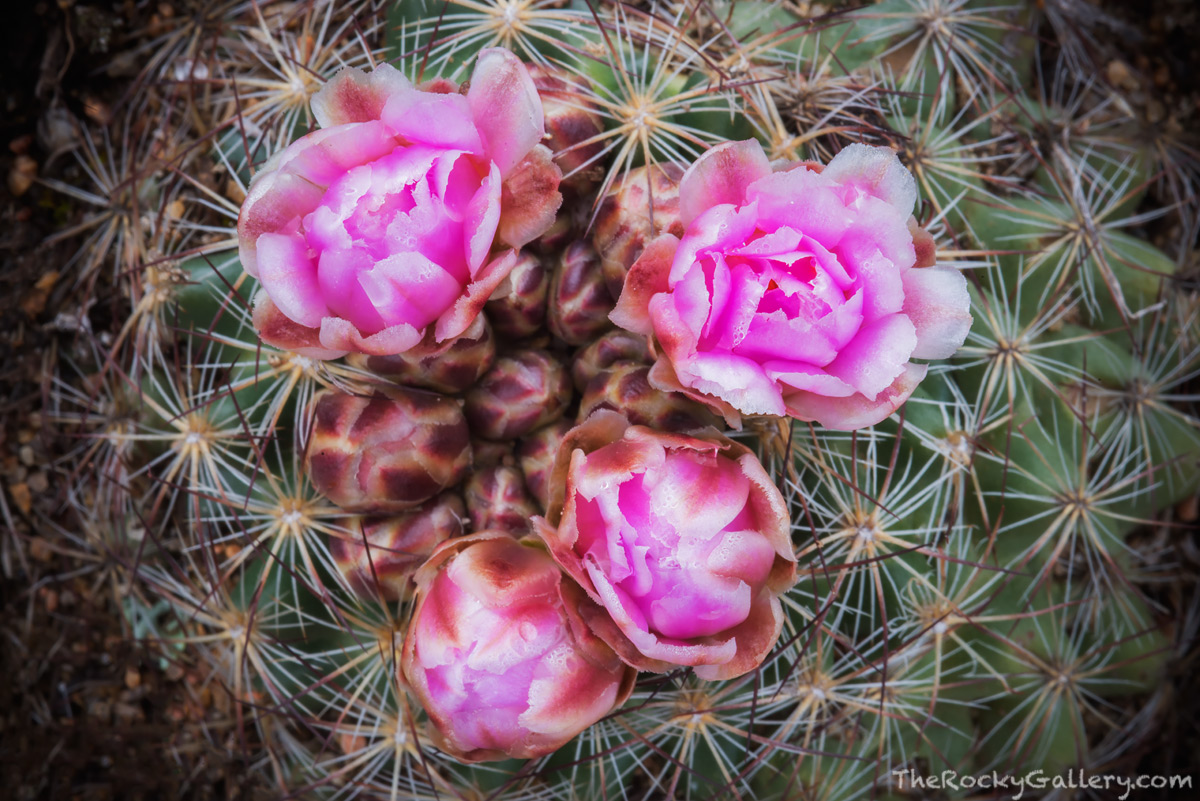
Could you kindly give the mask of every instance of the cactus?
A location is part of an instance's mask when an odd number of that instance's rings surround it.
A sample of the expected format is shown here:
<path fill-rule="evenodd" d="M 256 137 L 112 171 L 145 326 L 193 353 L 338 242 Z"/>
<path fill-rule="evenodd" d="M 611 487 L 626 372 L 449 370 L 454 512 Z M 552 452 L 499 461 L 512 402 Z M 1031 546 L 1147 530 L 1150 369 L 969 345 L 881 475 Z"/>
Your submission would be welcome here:
<path fill-rule="evenodd" d="M 47 185 L 92 206 L 71 271 L 81 285 L 101 287 L 128 310 L 110 337 L 78 349 L 56 380 L 54 419 L 84 437 L 73 454 L 71 496 L 87 510 L 86 544 L 111 559 L 146 608 L 164 601 L 175 620 L 158 635 L 163 652 L 203 662 L 230 694 L 278 786 L 301 798 L 685 798 L 839 799 L 909 797 L 898 772 L 1138 772 L 1127 747 L 1171 709 L 1159 696 L 1171 662 L 1192 647 L 1197 610 L 1157 588 L 1182 573 L 1180 524 L 1195 522 L 1200 479 L 1200 318 L 1188 256 L 1196 228 L 1194 150 L 1146 146 L 1136 113 L 1081 63 L 1089 57 L 1058 1 L 1001 7 L 972 0 L 894 0 L 810 18 L 794 3 L 570 3 L 497 0 L 318 0 L 303 4 L 208 3 L 211 13 L 179 23 L 146 66 L 129 102 L 174 120 L 162 141 L 139 136 L 132 113 L 86 135 L 76 157 L 91 186 Z M 447 584 L 441 569 L 487 541 L 545 569 L 557 548 L 529 539 L 557 503 L 552 457 L 575 421 L 624 410 L 633 422 L 681 432 L 724 423 L 688 398 L 655 394 L 655 351 L 607 320 L 629 270 L 659 234 L 683 235 L 679 181 L 688 164 L 716 144 L 755 137 L 768 157 L 823 165 L 852 144 L 892 145 L 915 178 L 917 246 L 968 278 L 973 328 L 954 358 L 935 363 L 898 412 L 857 432 L 749 413 L 719 440 L 757 457 L 790 516 L 796 585 L 778 580 L 781 638 L 760 661 L 728 672 L 656 665 L 633 680 L 575 611 L 553 610 L 554 635 L 604 651 L 606 714 L 595 705 L 563 736 L 531 734 L 509 760 L 496 733 L 464 720 L 406 642 L 414 614 L 435 618 L 442 606 L 412 597 L 412 575 L 431 552 L 416 585 Z M 415 83 L 439 91 L 468 78 L 478 52 L 500 45 L 531 64 L 557 115 L 549 128 L 567 184 L 556 224 L 518 254 L 471 327 L 449 342 L 426 337 L 408 353 L 323 358 L 310 334 L 255 297 L 261 284 L 239 264 L 237 209 L 263 164 L 312 127 L 311 96 L 341 67 L 388 62 Z M 166 76 L 195 91 L 161 96 L 146 88 Z M 1151 240 L 1149 223 L 1164 217 L 1185 233 Z M 395 461 L 389 475 L 369 474 L 369 463 Z"/>

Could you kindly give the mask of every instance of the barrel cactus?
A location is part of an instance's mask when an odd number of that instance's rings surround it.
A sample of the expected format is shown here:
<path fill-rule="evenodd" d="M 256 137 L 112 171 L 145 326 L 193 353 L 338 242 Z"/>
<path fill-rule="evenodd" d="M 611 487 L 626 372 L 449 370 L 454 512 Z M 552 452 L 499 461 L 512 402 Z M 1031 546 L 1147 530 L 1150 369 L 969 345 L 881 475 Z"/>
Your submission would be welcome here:
<path fill-rule="evenodd" d="M 128 311 L 116 334 L 77 354 L 60 410 L 87 438 L 73 473 L 97 537 L 131 587 L 130 616 L 155 621 L 149 647 L 203 665 L 241 708 L 242 738 L 282 790 L 301 798 L 687 798 L 838 799 L 907 797 L 922 777 L 1137 772 L 1131 757 L 1170 707 L 1164 677 L 1196 635 L 1196 603 L 1159 590 L 1181 565 L 1200 487 L 1200 313 L 1194 288 L 1197 162 L 1142 135 L 1142 111 L 1089 71 L 1061 24 L 1062 3 L 890 0 L 820 16 L 805 3 L 537 3 L 502 0 L 317 0 L 301 4 L 216 3 L 176 33 L 210 43 L 204 75 L 177 72 L 183 55 L 151 65 L 187 92 L 134 94 L 174 127 L 144 142 L 113 202 L 175 211 L 128 217 L 120 236 L 91 241 L 75 268 L 114 291 Z"/>

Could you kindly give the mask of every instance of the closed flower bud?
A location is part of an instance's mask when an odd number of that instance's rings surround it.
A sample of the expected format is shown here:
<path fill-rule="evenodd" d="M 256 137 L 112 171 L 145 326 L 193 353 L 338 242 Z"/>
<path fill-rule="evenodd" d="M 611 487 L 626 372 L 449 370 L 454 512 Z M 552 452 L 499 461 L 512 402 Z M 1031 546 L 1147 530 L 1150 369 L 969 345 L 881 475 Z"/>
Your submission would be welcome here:
<path fill-rule="evenodd" d="M 497 441 L 476 438 L 472 439 L 473 462 L 473 469 L 477 471 L 483 469 L 492 467 L 502 464 L 510 464 L 514 462 L 513 443 L 509 441 Z"/>
<path fill-rule="evenodd" d="M 525 479 L 526 487 L 544 512 L 548 500 L 550 475 L 556 453 L 563 437 L 574 425 L 568 420 L 562 418 L 523 437 L 516 446 L 516 456 Z"/>
<path fill-rule="evenodd" d="M 348 522 L 346 536 L 330 537 L 329 550 L 338 569 L 355 592 L 364 599 L 380 598 L 391 603 L 408 598 L 412 589 L 411 577 L 439 543 L 464 534 L 465 506 L 461 498 L 451 492 L 445 492 L 415 509 L 405 513 L 383 517 L 355 517 Z"/>
<path fill-rule="evenodd" d="M 525 338 L 537 332 L 545 322 L 547 297 L 550 283 L 550 272 L 538 258 L 528 251 L 522 251 L 513 269 L 492 294 L 484 308 L 496 333 L 505 340 L 513 340 Z"/>
<path fill-rule="evenodd" d="M 528 759 L 552 753 L 629 698 L 636 675 L 606 644 L 593 635 L 575 612 L 583 594 L 542 549 L 521 543 L 505 532 L 482 532 L 444 543 L 417 573 L 418 599 L 402 650 L 401 667 L 405 680 L 429 716 L 435 745 L 467 763 L 513 758 Z"/>
<path fill-rule="evenodd" d="M 604 128 L 595 106 L 588 98 L 591 88 L 586 79 L 549 65 L 527 64 L 527 68 L 541 99 L 545 115 L 545 126 L 548 137 L 542 142 L 555 154 L 554 159 L 563 173 L 563 186 L 582 193 L 596 183 L 596 163 L 605 144 L 598 139 Z"/>
<path fill-rule="evenodd" d="M 554 223 L 540 236 L 526 247 L 545 259 L 552 261 L 573 241 L 581 237 L 581 231 L 585 230 L 589 220 L 586 213 L 590 211 L 590 206 L 583 204 L 573 204 L 561 209 Z"/>
<path fill-rule="evenodd" d="M 601 410 L 566 435 L 556 458 L 547 517 L 534 519 L 535 528 L 556 560 L 590 597 L 579 610 L 588 626 L 629 664 L 641 670 L 668 672 L 679 666 L 693 666 L 698 677 L 713 681 L 743 675 L 760 665 L 779 638 L 784 618 L 780 596 L 795 583 L 796 573 L 787 504 L 752 451 L 712 430 L 691 435 L 667 434 L 630 424 L 619 414 Z"/>
<path fill-rule="evenodd" d="M 375 356 L 362 354 L 351 354 L 346 358 L 350 364 L 399 384 L 445 393 L 461 393 L 471 386 L 482 376 L 495 360 L 495 344 L 491 329 L 483 315 L 479 315 L 463 334 L 440 343 L 436 343 L 432 334 L 427 334 L 420 344 L 410 350 L 392 355 Z"/>
<path fill-rule="evenodd" d="M 579 392 L 584 392 L 592 380 L 600 373 L 620 364 L 651 364 L 645 336 L 618 329 L 609 332 L 576 353 L 571 369 L 573 382 Z"/>
<path fill-rule="evenodd" d="M 610 292 L 605 283 L 597 254 L 588 242 L 575 242 L 570 245 L 562 256 L 552 278 L 548 306 L 548 321 L 551 332 L 570 345 L 582 345 L 590 342 L 604 332 L 614 327 L 608 317 L 615 306 L 615 295 Z"/>
<path fill-rule="evenodd" d="M 385 514 L 413 508 L 463 479 L 472 462 L 468 428 L 458 402 L 442 396 L 416 390 L 388 389 L 366 397 L 325 390 L 314 399 L 313 425 L 305 457 L 308 476 L 315 488 L 342 509 L 363 514 Z"/>
<path fill-rule="evenodd" d="M 648 379 L 650 366 L 625 363 L 615 366 L 594 376 L 583 395 L 577 419 L 581 423 L 597 409 L 607 409 L 622 413 L 631 423 L 663 431 L 682 432 L 717 425 L 719 419 L 704 406 L 676 392 L 665 392 L 653 387 Z"/>
<path fill-rule="evenodd" d="M 530 518 L 539 512 L 527 490 L 521 471 L 516 466 L 501 464 L 474 471 L 464 484 L 463 492 L 473 531 L 489 529 L 502 530 L 519 536 L 530 532 Z"/>
<path fill-rule="evenodd" d="M 593 232 L 593 244 L 600 257 L 606 283 L 613 297 L 619 298 L 626 274 L 649 242 L 665 232 L 682 237 L 684 230 L 680 211 L 679 186 L 685 167 L 674 162 L 648 168 L 642 167 L 630 171 L 619 181 L 615 183 L 601 202 Z"/>
<path fill-rule="evenodd" d="M 565 369 L 558 361 L 543 351 L 524 350 L 501 357 L 477 385 L 467 392 L 464 411 L 473 433 L 488 439 L 503 440 L 518 437 L 562 416 L 571 398 L 569 378 Z"/>

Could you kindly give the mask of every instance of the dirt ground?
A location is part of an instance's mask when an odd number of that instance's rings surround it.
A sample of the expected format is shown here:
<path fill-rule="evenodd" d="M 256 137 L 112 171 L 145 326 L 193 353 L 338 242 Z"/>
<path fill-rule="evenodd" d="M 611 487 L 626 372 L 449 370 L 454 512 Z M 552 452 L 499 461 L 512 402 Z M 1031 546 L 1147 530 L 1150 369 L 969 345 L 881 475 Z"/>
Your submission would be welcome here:
<path fill-rule="evenodd" d="M 0 592 L 0 675 L 7 679 L 0 693 L 0 797 L 21 801 L 37 799 L 230 799 L 277 798 L 281 795 L 244 757 L 221 688 L 205 685 L 183 665 L 166 666 L 132 642 L 122 620 L 120 579 L 99 557 L 73 547 L 70 535 L 78 526 L 63 504 L 64 474 L 54 466 L 58 458 L 77 444 L 42 421 L 60 351 L 81 335 L 66 313 L 83 305 L 73 281 L 60 271 L 79 243 L 66 240 L 47 245 L 47 238 L 80 219 L 86 209 L 39 184 L 36 179 L 83 180 L 70 154 L 57 152 L 53 120 L 59 107 L 82 119 L 98 119 L 121 98 L 123 71 L 113 68 L 114 55 L 136 43 L 155 13 L 189 13 L 200 1 L 108 0 L 23 0 L 10 5 L 0 33 L 0 176 L 0 317 Z M 1173 115 L 1187 128 L 1197 130 L 1200 6 L 1193 0 L 1159 0 L 1148 4 L 1131 0 L 1059 0 L 1054 4 L 1093 21 L 1095 56 L 1112 81 L 1134 76 L 1133 92 L 1148 116 Z M 1144 745 L 1144 772 L 1190 773 L 1200 766 L 1200 704 L 1195 685 L 1200 669 L 1194 654 L 1174 671 L 1180 703 L 1158 728 L 1159 739 Z M 122 311 L 99 285 L 90 322 L 95 333 L 120 320 Z"/>

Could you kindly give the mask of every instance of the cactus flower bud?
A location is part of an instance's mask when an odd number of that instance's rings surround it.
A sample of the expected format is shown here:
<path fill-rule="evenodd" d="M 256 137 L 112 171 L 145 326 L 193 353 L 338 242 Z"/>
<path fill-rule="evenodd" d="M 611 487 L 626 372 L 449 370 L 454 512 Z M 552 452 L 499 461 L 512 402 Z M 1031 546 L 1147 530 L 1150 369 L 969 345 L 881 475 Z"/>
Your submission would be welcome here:
<path fill-rule="evenodd" d="M 547 517 L 533 522 L 555 559 L 585 591 L 591 600 L 579 610 L 590 628 L 633 667 L 663 673 L 682 665 L 694 666 L 696 675 L 709 680 L 734 678 L 758 667 L 779 638 L 784 618 L 779 596 L 795 583 L 796 571 L 786 502 L 751 451 L 714 431 L 689 436 L 662 433 L 630 424 L 618 413 L 601 410 L 566 435 L 556 458 Z"/>
<path fill-rule="evenodd" d="M 649 354 L 645 337 L 618 329 L 607 333 L 576 353 L 571 368 L 573 382 L 577 390 L 582 393 L 597 375 L 617 365 L 623 364 L 648 365 L 654 361 Z"/>
<path fill-rule="evenodd" d="M 544 142 L 554 154 L 554 159 L 563 173 L 563 186 L 579 192 L 586 191 L 596 182 L 594 166 L 605 145 L 598 137 L 603 133 L 603 125 L 594 104 L 587 98 L 592 91 L 586 79 L 549 65 L 527 64 L 527 69 L 538 91 L 545 114 L 545 126 L 548 137 Z"/>
<path fill-rule="evenodd" d="M 571 398 L 569 378 L 565 369 L 558 361 L 543 351 L 524 350 L 501 357 L 477 385 L 467 392 L 464 412 L 473 432 L 486 439 L 501 440 L 515 438 L 561 417 Z"/>
<path fill-rule="evenodd" d="M 429 716 L 436 745 L 465 762 L 541 756 L 553 752 L 629 698 L 636 675 L 607 645 L 592 634 L 575 612 L 583 595 L 542 549 L 519 542 L 506 533 L 490 530 L 443 543 L 417 573 L 418 599 L 402 650 L 400 670 Z"/>
<path fill-rule="evenodd" d="M 479 470 L 496 466 L 502 464 L 510 464 L 514 461 L 513 441 L 496 441 L 477 438 L 472 438 L 473 470 Z"/>
<path fill-rule="evenodd" d="M 583 394 L 577 418 L 580 422 L 587 419 L 596 409 L 608 409 L 622 413 L 631 423 L 663 431 L 684 432 L 717 425 L 719 419 L 704 406 L 677 392 L 667 392 L 654 388 L 649 381 L 650 366 L 626 363 L 615 366 L 595 376 Z"/>
<path fill-rule="evenodd" d="M 588 242 L 573 242 L 563 254 L 552 277 L 548 305 L 548 325 L 556 336 L 571 345 L 582 345 L 590 342 L 607 330 L 614 327 L 608 316 L 615 307 L 615 295 L 611 294 L 605 283 L 597 254 Z"/>
<path fill-rule="evenodd" d="M 614 185 L 602 200 L 593 231 L 593 243 L 600 258 L 606 284 L 613 297 L 619 298 L 627 273 L 649 242 L 664 233 L 682 236 L 684 231 L 680 208 L 679 185 L 685 170 L 684 166 L 669 162 L 652 168 L 642 167 L 630 171 Z"/>
<path fill-rule="evenodd" d="M 436 343 L 432 334 L 427 334 L 419 345 L 402 353 L 381 356 L 352 353 L 346 358 L 350 364 L 399 384 L 445 393 L 460 393 L 474 384 L 491 366 L 495 359 L 495 343 L 491 328 L 481 314 L 463 334 L 440 343 Z"/>
<path fill-rule="evenodd" d="M 498 335 L 507 340 L 515 340 L 527 337 L 538 331 L 544 323 L 546 314 L 546 301 L 550 283 L 550 272 L 537 257 L 527 251 L 521 251 L 514 267 L 493 293 L 485 306 L 485 311 Z"/>
<path fill-rule="evenodd" d="M 305 457 L 308 475 L 315 488 L 344 510 L 366 514 L 385 514 L 413 508 L 463 479 L 472 462 L 468 428 L 458 403 L 446 397 L 415 390 L 390 389 L 379 391 L 367 398 L 334 391 L 322 391 L 314 400 L 313 425 Z"/>
<path fill-rule="evenodd" d="M 355 593 L 366 599 L 379 597 L 388 602 L 397 602 L 410 596 L 412 575 L 441 541 L 463 535 L 466 509 L 462 500 L 453 492 L 445 492 L 410 512 L 384 517 L 354 517 L 347 524 L 349 532 L 345 537 L 330 537 L 329 548 L 335 564 Z"/>
<path fill-rule="evenodd" d="M 513 465 L 499 464 L 482 470 L 476 469 L 463 485 L 463 493 L 474 530 L 501 530 L 520 536 L 530 532 L 530 518 L 539 512 L 529 494 L 520 470 Z"/>
<path fill-rule="evenodd" d="M 516 456 L 525 479 L 526 486 L 544 512 L 548 500 L 550 475 L 556 453 L 563 437 L 574 425 L 568 420 L 560 419 L 523 437 L 516 446 Z"/>

